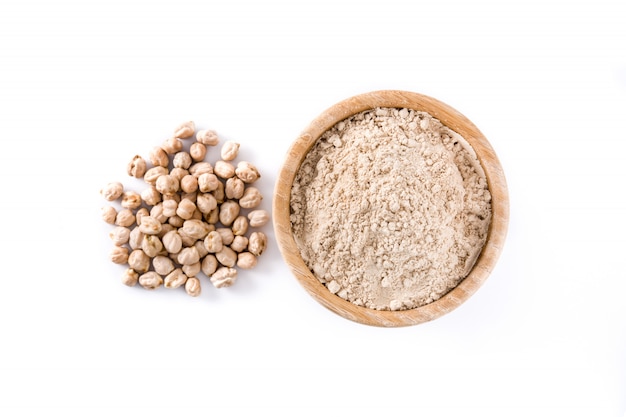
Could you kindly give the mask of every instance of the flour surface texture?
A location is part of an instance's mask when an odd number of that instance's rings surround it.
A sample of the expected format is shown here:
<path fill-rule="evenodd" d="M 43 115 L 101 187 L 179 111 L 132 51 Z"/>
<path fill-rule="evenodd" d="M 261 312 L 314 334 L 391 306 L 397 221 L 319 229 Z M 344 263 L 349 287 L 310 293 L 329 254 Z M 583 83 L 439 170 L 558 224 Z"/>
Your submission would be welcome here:
<path fill-rule="evenodd" d="M 357 305 L 380 310 L 401 310 L 417 308 L 437 300 L 456 286 L 468 275 L 485 243 L 491 219 L 491 198 L 484 173 L 472 149 L 462 137 L 428 114 L 406 109 L 378 108 L 360 113 L 338 123 L 319 138 L 307 154 L 296 176 L 291 193 L 291 223 L 295 239 L 304 261 L 313 274 L 333 293 Z"/>

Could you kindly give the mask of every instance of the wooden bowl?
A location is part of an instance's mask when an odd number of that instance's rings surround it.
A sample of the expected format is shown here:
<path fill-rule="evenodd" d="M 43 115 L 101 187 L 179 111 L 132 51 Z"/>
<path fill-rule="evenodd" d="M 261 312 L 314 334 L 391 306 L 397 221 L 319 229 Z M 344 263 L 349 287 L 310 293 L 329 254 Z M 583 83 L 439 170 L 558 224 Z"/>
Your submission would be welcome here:
<path fill-rule="evenodd" d="M 317 117 L 294 142 L 289 150 L 278 177 L 273 202 L 273 218 L 275 233 L 282 256 L 302 286 L 323 306 L 345 318 L 368 325 L 390 327 L 414 325 L 435 319 L 455 309 L 476 292 L 489 275 L 498 259 L 504 243 L 508 226 L 509 210 L 508 192 L 505 177 L 497 156 L 488 141 L 475 125 L 459 112 L 434 98 L 411 92 L 386 90 L 372 92 L 349 98 L 334 105 Z M 303 261 L 292 233 L 290 218 L 290 198 L 293 181 L 306 154 L 322 134 L 339 122 L 358 113 L 377 107 L 406 108 L 427 112 L 448 127 L 464 137 L 473 148 L 485 172 L 492 197 L 492 218 L 485 245 L 469 275 L 452 290 L 436 301 L 415 309 L 399 311 L 382 311 L 358 306 L 333 294 L 316 278 Z"/>

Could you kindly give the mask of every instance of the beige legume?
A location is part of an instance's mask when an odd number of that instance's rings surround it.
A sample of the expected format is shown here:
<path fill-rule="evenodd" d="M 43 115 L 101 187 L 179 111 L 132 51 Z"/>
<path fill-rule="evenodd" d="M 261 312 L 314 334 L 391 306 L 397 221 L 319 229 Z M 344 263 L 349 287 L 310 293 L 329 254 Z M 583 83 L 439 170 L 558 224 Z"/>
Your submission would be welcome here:
<path fill-rule="evenodd" d="M 244 182 L 240 179 L 236 177 L 231 177 L 226 181 L 225 188 L 225 194 L 226 198 L 231 199 L 240 199 L 243 195 L 245 187 Z"/>
<path fill-rule="evenodd" d="M 149 290 L 153 290 L 159 287 L 163 284 L 163 280 L 160 275 L 153 271 L 149 271 L 139 276 L 138 283 L 144 288 Z"/>
<path fill-rule="evenodd" d="M 222 288 L 231 286 L 235 282 L 237 278 L 237 270 L 233 268 L 227 267 L 221 267 L 216 270 L 216 272 L 211 276 L 210 280 L 216 288 Z"/>
<path fill-rule="evenodd" d="M 117 215 L 117 210 L 112 206 L 104 206 L 106 207 L 102 207 L 101 212 L 102 218 L 106 223 L 111 224 L 115 224 Z"/>
<path fill-rule="evenodd" d="M 205 158 L 207 150 L 205 145 L 199 142 L 196 142 L 191 145 L 189 153 L 194 162 L 195 161 L 201 161 Z"/>
<path fill-rule="evenodd" d="M 236 263 L 237 259 L 237 255 L 235 251 L 230 248 L 231 247 L 224 246 L 221 251 L 217 252 L 215 255 L 220 264 L 224 265 L 222 266 L 233 267 Z"/>
<path fill-rule="evenodd" d="M 142 223 L 138 227 L 141 232 L 147 235 L 154 235 L 158 234 L 161 230 L 162 226 L 161 222 L 155 218 L 151 216 L 144 216 L 142 219 Z"/>
<path fill-rule="evenodd" d="M 191 166 L 192 162 L 192 159 L 189 153 L 182 151 L 183 152 L 179 152 L 174 156 L 173 161 L 173 166 L 179 168 L 187 169 Z"/>
<path fill-rule="evenodd" d="M 129 227 L 134 224 L 136 220 L 135 216 L 131 210 L 129 209 L 122 209 L 117 213 L 115 223 L 118 226 Z"/>
<path fill-rule="evenodd" d="M 157 256 L 152 259 L 152 263 L 155 273 L 156 271 L 159 275 L 166 276 L 175 269 L 173 261 L 169 258 L 165 256 Z"/>
<path fill-rule="evenodd" d="M 187 265 L 183 265 L 182 268 L 183 272 L 189 277 L 192 277 L 197 275 L 201 270 L 201 264 L 202 263 L 198 262 L 193 264 Z"/>
<path fill-rule="evenodd" d="M 169 157 L 165 150 L 160 147 L 155 147 L 150 151 L 149 156 L 150 162 L 155 166 L 161 166 L 167 168 L 169 164 Z"/>
<path fill-rule="evenodd" d="M 247 187 L 244 191 L 243 196 L 239 199 L 239 203 L 242 208 L 250 209 L 259 206 L 263 198 L 260 192 L 257 188 L 253 187 Z"/>
<path fill-rule="evenodd" d="M 111 182 L 104 186 L 100 191 L 101 195 L 108 201 L 113 201 L 117 199 L 122 195 L 123 191 L 123 185 L 119 182 Z"/>
<path fill-rule="evenodd" d="M 243 269 L 250 269 L 255 267 L 257 263 L 257 257 L 252 254 L 249 252 L 242 252 L 237 255 L 239 256 L 238 257 L 237 266 Z"/>
<path fill-rule="evenodd" d="M 181 201 L 178 205 L 176 212 L 177 215 L 186 220 L 191 219 L 196 208 L 196 205 L 192 202 L 188 200 L 181 200 Z"/>
<path fill-rule="evenodd" d="M 248 238 L 244 236 L 235 236 L 234 240 L 233 241 L 230 246 L 231 249 L 237 252 L 242 252 L 246 250 L 248 245 Z"/>
<path fill-rule="evenodd" d="M 170 253 L 176 254 L 180 252 L 182 248 L 182 240 L 180 236 L 177 231 L 173 230 L 163 235 L 163 245 L 166 250 Z"/>
<path fill-rule="evenodd" d="M 155 185 L 158 178 L 163 175 L 167 175 L 169 172 L 167 168 L 160 166 L 156 166 L 147 170 L 144 176 L 144 181 L 149 184 L 151 185 Z"/>
<path fill-rule="evenodd" d="M 187 247 L 182 249 L 178 255 L 178 263 L 182 265 L 188 265 L 193 264 L 200 261 L 199 256 L 197 249 L 194 247 Z"/>
<path fill-rule="evenodd" d="M 263 253 L 266 248 L 267 244 L 267 238 L 265 234 L 261 232 L 255 232 L 250 235 L 249 239 L 248 248 L 249 252 L 257 256 L 259 256 Z"/>
<path fill-rule="evenodd" d="M 180 181 L 180 188 L 186 193 L 192 193 L 197 191 L 198 189 L 198 179 L 197 179 L 192 175 L 185 175 Z"/>
<path fill-rule="evenodd" d="M 231 228 L 217 228 L 216 230 L 220 235 L 222 239 L 222 243 L 225 245 L 229 245 L 233 242 L 234 238 L 234 234 Z"/>
<path fill-rule="evenodd" d="M 221 149 L 221 158 L 225 161 L 230 161 L 236 158 L 237 157 L 240 146 L 240 144 L 232 141 L 226 141 L 223 145 Z"/>
<path fill-rule="evenodd" d="M 112 239 L 114 245 L 121 246 L 127 243 L 129 239 L 130 235 L 130 229 L 126 227 L 117 226 L 109 233 L 109 237 Z"/>
<path fill-rule="evenodd" d="M 231 226 L 234 221 L 238 216 L 240 211 L 240 206 L 236 201 L 228 200 L 223 203 L 219 208 L 219 221 L 225 226 Z"/>
<path fill-rule="evenodd" d="M 162 199 L 161 195 L 158 191 L 154 186 L 150 186 L 150 187 L 142 191 L 140 195 L 145 203 L 151 206 L 153 206 L 159 203 Z"/>
<path fill-rule="evenodd" d="M 137 178 L 142 178 L 147 170 L 147 165 L 145 160 L 139 155 L 135 155 L 132 159 L 127 166 L 127 173 L 131 176 Z"/>
<path fill-rule="evenodd" d="M 198 132 L 197 131 L 196 137 L 197 141 L 205 145 L 215 146 L 219 143 L 219 139 L 217 133 L 213 130 L 202 130 Z"/>
<path fill-rule="evenodd" d="M 199 296 L 201 293 L 201 288 L 199 279 L 195 277 L 191 277 L 189 278 L 188 278 L 185 284 L 185 289 L 188 295 L 195 297 Z"/>
<path fill-rule="evenodd" d="M 182 268 L 176 268 L 165 277 L 164 282 L 164 286 L 167 288 L 177 288 L 186 283 L 188 277 L 183 273 Z"/>
<path fill-rule="evenodd" d="M 122 194 L 122 200 L 121 204 L 123 208 L 135 209 L 142 205 L 142 199 L 139 193 L 132 191 L 127 191 Z"/>
<path fill-rule="evenodd" d="M 215 253 L 221 251 L 223 247 L 222 236 L 216 231 L 211 231 L 206 237 L 204 241 L 204 246 L 209 253 Z"/>
<path fill-rule="evenodd" d="M 236 170 L 235 168 L 235 173 L 240 179 L 246 183 L 252 183 L 259 179 L 260 175 L 257 169 L 254 165 L 246 161 L 242 161 L 238 163 Z"/>
<path fill-rule="evenodd" d="M 208 277 L 212 277 L 211 276 L 217 269 L 219 265 L 219 264 L 216 257 L 212 254 L 207 254 L 204 258 L 201 263 L 201 269 L 204 274 Z"/>
<path fill-rule="evenodd" d="M 174 131 L 174 136 L 178 138 L 185 139 L 193 137 L 193 136 L 195 132 L 195 123 L 192 121 L 186 121 L 188 122 L 181 123 Z"/>
<path fill-rule="evenodd" d="M 254 210 L 248 213 L 249 223 L 250 227 L 261 227 L 268 223 L 269 219 L 270 219 L 269 214 L 266 210 Z"/>
<path fill-rule="evenodd" d="M 215 163 L 214 171 L 215 175 L 221 178 L 226 179 L 230 178 L 235 175 L 235 168 L 230 162 L 220 160 Z"/>
<path fill-rule="evenodd" d="M 234 235 L 237 236 L 241 236 L 245 235 L 248 230 L 248 220 L 245 216 L 239 215 L 233 222 L 231 227 Z"/>
<path fill-rule="evenodd" d="M 122 275 L 121 280 L 122 284 L 126 285 L 131 287 L 136 285 L 138 281 L 139 274 L 131 268 L 127 268 Z"/>
<path fill-rule="evenodd" d="M 150 257 L 141 249 L 136 249 L 131 252 L 128 258 L 128 263 L 131 268 L 139 273 L 143 273 L 148 271 L 150 267 Z"/>
<path fill-rule="evenodd" d="M 110 254 L 110 258 L 113 263 L 120 264 L 124 264 L 128 262 L 129 253 L 128 252 L 128 248 L 121 246 L 115 246 L 111 252 Z"/>
<path fill-rule="evenodd" d="M 198 178 L 203 174 L 208 173 L 206 174 L 211 174 L 214 172 L 213 167 L 210 163 L 205 161 L 200 161 L 202 162 L 197 162 L 191 165 L 188 172 Z"/>
<path fill-rule="evenodd" d="M 160 253 L 163 248 L 162 243 L 158 236 L 152 235 L 146 235 L 143 240 L 141 245 L 141 249 L 145 252 L 145 254 L 152 258 L 156 256 Z"/>

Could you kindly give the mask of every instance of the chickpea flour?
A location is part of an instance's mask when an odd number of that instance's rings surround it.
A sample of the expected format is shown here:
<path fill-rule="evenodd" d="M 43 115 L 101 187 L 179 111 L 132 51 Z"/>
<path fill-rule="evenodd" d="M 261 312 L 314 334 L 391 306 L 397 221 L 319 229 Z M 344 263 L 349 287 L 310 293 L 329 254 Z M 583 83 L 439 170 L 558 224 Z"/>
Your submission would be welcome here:
<path fill-rule="evenodd" d="M 291 190 L 291 222 L 295 240 L 305 263 L 312 272 L 331 292 L 357 305 L 379 310 L 403 310 L 416 308 L 437 300 L 459 284 L 470 272 L 485 243 L 491 218 L 491 197 L 484 172 L 471 147 L 462 137 L 425 112 L 392 108 L 378 108 L 360 113 L 338 123 L 322 135 L 309 151 L 300 167 Z"/>

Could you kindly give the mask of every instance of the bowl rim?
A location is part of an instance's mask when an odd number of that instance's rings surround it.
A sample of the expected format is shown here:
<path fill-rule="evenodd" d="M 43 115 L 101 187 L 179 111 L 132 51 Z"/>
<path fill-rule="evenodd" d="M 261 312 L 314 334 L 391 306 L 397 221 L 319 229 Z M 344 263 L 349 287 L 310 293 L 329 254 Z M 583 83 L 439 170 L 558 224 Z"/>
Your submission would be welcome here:
<path fill-rule="evenodd" d="M 509 203 L 508 190 L 503 170 L 492 146 L 476 126 L 466 117 L 450 106 L 434 98 L 418 93 L 399 90 L 379 90 L 350 97 L 331 106 L 314 119 L 290 146 L 278 175 L 274 192 L 272 214 L 275 235 L 281 255 L 299 282 L 314 299 L 331 311 L 345 318 L 361 324 L 383 327 L 399 327 L 419 324 L 433 320 L 456 309 L 474 294 L 491 273 L 501 253 L 506 237 L 509 218 Z M 290 200 L 293 181 L 305 156 L 321 135 L 337 123 L 360 112 L 378 107 L 405 108 L 426 112 L 463 137 L 473 148 L 484 171 L 492 198 L 492 217 L 485 243 L 470 273 L 453 289 L 436 301 L 414 309 L 397 311 L 384 311 L 358 306 L 330 292 L 313 274 L 304 263 L 292 233 L 290 217 Z"/>

